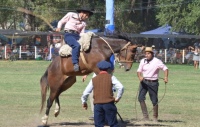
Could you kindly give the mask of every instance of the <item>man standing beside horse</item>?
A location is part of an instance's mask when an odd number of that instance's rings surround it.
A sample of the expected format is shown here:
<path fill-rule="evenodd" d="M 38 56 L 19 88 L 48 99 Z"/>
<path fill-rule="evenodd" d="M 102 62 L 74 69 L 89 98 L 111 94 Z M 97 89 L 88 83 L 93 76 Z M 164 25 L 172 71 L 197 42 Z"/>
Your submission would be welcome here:
<path fill-rule="evenodd" d="M 99 74 L 93 78 L 92 79 L 92 83 L 88 85 L 83 93 L 82 98 L 81 96 L 82 104 L 83 108 L 87 109 L 88 107 L 87 103 L 87 99 L 90 93 L 93 91 L 94 96 L 93 94 L 94 102 L 93 100 L 94 106 L 94 117 L 95 127 L 102 127 L 105 125 L 106 121 L 108 125 L 112 127 L 116 127 L 118 126 L 118 122 L 116 117 L 117 113 L 117 109 L 114 103 L 119 101 L 121 98 L 124 91 L 123 85 L 118 81 L 115 79 L 117 78 L 108 73 L 108 71 L 111 67 L 111 65 L 109 62 L 105 61 L 102 61 L 98 63 L 97 66 L 100 70 Z M 117 98 L 113 97 L 113 93 L 112 89 L 113 87 L 117 88 Z"/>
<path fill-rule="evenodd" d="M 145 58 L 141 60 L 139 66 L 137 70 L 137 75 L 140 81 L 140 87 L 139 92 L 138 99 L 140 103 L 144 119 L 145 120 L 149 120 L 149 118 L 145 101 L 145 97 L 147 93 L 148 91 L 152 102 L 153 106 L 153 121 L 157 122 L 158 116 L 158 88 L 159 84 L 158 79 L 159 70 L 162 69 L 164 72 L 164 82 L 167 83 L 168 81 L 168 68 L 164 65 L 162 61 L 155 57 L 153 52 L 152 47 L 146 47 L 145 50 Z"/>
<path fill-rule="evenodd" d="M 64 37 L 65 43 L 69 45 L 72 49 L 72 61 L 74 66 L 74 70 L 75 72 L 79 71 L 79 61 L 80 49 L 80 45 L 77 41 L 80 37 L 80 33 L 84 33 L 85 31 L 86 24 L 85 20 L 89 18 L 92 14 L 93 16 L 93 12 L 88 9 L 80 9 L 76 11 L 79 13 L 70 12 L 65 15 L 58 23 L 56 31 L 59 32 L 61 31 L 61 28 L 64 23 L 65 25 L 64 30 L 65 32 Z"/>

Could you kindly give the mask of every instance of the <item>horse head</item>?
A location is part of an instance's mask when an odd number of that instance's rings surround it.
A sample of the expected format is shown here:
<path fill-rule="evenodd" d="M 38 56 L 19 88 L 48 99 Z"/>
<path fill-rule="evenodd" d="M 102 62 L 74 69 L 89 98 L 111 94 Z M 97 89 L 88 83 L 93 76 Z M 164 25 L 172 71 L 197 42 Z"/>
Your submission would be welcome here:
<path fill-rule="evenodd" d="M 119 54 L 117 55 L 119 60 L 118 62 L 123 64 L 124 68 L 125 66 L 125 71 L 129 71 L 131 68 L 134 61 L 134 58 L 136 53 L 137 45 L 133 44 L 132 43 L 129 39 L 123 38 L 122 37 L 116 38 L 108 37 L 110 38 L 103 38 L 99 37 L 106 43 L 102 44 L 101 42 L 101 46 L 104 47 L 109 47 L 109 50 L 105 49 L 111 54 L 115 54 L 113 53 Z"/>
<path fill-rule="evenodd" d="M 119 54 L 117 54 L 117 58 L 118 60 L 117 62 L 122 64 L 124 67 L 125 71 L 129 71 L 131 68 L 134 61 L 135 56 L 137 47 L 137 45 L 131 44 L 128 45 L 124 47 L 120 50 Z"/>

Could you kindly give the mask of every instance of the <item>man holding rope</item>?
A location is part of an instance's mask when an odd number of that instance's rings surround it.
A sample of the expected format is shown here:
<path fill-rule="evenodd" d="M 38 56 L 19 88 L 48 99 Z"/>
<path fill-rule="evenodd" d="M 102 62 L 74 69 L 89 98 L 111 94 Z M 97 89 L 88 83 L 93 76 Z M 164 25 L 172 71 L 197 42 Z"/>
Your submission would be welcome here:
<path fill-rule="evenodd" d="M 85 20 L 89 18 L 92 14 L 93 16 L 93 12 L 88 9 L 84 8 L 86 9 L 82 8 L 84 9 L 80 9 L 76 11 L 79 13 L 71 12 L 67 13 L 58 23 L 56 31 L 59 32 L 61 31 L 61 28 L 64 23 L 65 25 L 64 30 L 65 32 L 64 37 L 65 43 L 72 47 L 72 61 L 74 66 L 74 70 L 75 72 L 79 71 L 79 59 L 80 49 L 80 45 L 77 41 L 80 37 L 80 33 L 84 33 L 85 31 L 86 24 Z"/>
<path fill-rule="evenodd" d="M 139 66 L 137 70 L 137 75 L 140 81 L 140 86 L 139 90 L 138 101 L 140 102 L 141 108 L 143 114 L 144 120 L 149 120 L 148 112 L 147 109 L 145 101 L 145 97 L 148 91 L 152 103 L 153 105 L 153 121 L 156 122 L 158 121 L 158 88 L 159 84 L 158 79 L 159 70 L 161 70 L 161 68 L 164 72 L 164 82 L 167 83 L 168 81 L 168 69 L 167 67 L 162 61 L 155 57 L 153 52 L 152 47 L 146 47 L 145 50 L 145 58 L 141 60 Z"/>

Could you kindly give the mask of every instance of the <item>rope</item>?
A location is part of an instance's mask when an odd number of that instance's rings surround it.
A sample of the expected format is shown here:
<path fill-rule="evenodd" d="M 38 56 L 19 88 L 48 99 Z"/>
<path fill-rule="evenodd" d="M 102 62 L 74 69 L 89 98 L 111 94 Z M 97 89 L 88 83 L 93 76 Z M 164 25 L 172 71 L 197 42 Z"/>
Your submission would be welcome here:
<path fill-rule="evenodd" d="M 99 38 L 101 38 L 108 46 L 111 50 L 114 55 L 114 52 L 112 48 L 107 41 L 103 38 L 99 36 Z"/>
<path fill-rule="evenodd" d="M 140 87 L 140 83 L 138 89 L 136 96 L 135 102 L 135 106 L 136 118 L 137 121 L 133 123 L 135 123 L 140 121 L 144 118 L 137 120 L 137 114 L 136 103 L 139 92 Z M 155 106 L 159 104 L 164 98 L 166 93 L 166 88 L 167 90 L 166 86 L 166 82 L 165 85 L 164 93 L 162 97 L 157 103 Z M 153 107 L 148 113 L 148 115 L 153 111 Z M 159 79 L 163 79 L 164 81 L 164 78 L 159 77 Z M 151 78 L 149 77 L 144 77 L 147 78 Z"/>
<path fill-rule="evenodd" d="M 83 62 L 88 69 L 89 69 L 89 67 L 88 63 L 87 63 L 85 58 L 83 52 L 80 52 L 80 55 Z"/>

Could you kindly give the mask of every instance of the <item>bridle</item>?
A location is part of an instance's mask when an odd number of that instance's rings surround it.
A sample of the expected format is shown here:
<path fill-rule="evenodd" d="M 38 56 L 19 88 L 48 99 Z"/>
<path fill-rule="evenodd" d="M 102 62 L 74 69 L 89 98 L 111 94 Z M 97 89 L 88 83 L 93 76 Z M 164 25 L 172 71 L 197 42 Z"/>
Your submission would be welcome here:
<path fill-rule="evenodd" d="M 119 60 L 118 62 L 121 63 L 133 63 L 134 61 L 135 60 L 131 61 L 128 61 L 127 58 L 127 52 L 129 45 L 130 47 L 131 42 L 129 42 L 120 50 L 119 54 L 119 58 L 118 56 Z M 122 53 L 120 52 L 125 51 L 125 57 L 126 55 L 125 60 L 120 60 L 120 56 L 123 56 L 121 55 Z"/>
<path fill-rule="evenodd" d="M 135 61 L 128 61 L 126 60 L 127 56 L 127 52 L 129 45 L 130 47 L 131 42 L 130 41 L 123 47 L 122 48 L 119 53 L 119 61 L 117 62 L 122 63 L 132 63 Z M 120 61 L 121 50 L 122 51 L 125 50 L 125 56 L 126 54 L 125 60 Z M 114 55 L 114 52 L 111 46 L 110 45 L 104 38 L 100 37 L 108 46 Z"/>

